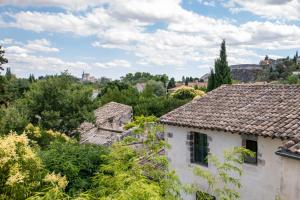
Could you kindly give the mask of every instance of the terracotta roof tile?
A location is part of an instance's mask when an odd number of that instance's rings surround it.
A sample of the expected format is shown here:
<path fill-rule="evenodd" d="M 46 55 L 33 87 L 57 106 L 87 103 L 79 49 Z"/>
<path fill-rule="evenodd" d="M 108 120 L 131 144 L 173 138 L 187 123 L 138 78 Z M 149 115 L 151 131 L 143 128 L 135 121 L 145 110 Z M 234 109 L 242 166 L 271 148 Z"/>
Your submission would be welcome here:
<path fill-rule="evenodd" d="M 224 85 L 207 94 L 207 95 L 184 105 L 166 114 L 160 118 L 160 122 L 166 124 L 206 129 L 211 129 L 227 131 L 235 133 L 242 133 L 287 139 L 292 137 L 300 132 L 300 86 L 296 85 L 272 85 L 268 84 L 262 85 L 257 85 L 241 84 L 239 85 Z"/>

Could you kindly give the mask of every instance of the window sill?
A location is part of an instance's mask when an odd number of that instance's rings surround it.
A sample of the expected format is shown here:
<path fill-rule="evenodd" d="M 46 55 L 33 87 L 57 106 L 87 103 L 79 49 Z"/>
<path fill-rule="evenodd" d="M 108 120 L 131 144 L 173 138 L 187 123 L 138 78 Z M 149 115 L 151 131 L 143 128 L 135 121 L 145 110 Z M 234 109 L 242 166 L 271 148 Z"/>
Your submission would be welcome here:
<path fill-rule="evenodd" d="M 258 166 L 258 165 L 257 161 L 256 163 L 245 162 L 243 163 L 249 166 Z"/>
<path fill-rule="evenodd" d="M 208 168 L 208 165 L 207 165 L 200 163 L 189 163 L 189 167 L 199 167 L 199 166 L 204 168 Z"/>

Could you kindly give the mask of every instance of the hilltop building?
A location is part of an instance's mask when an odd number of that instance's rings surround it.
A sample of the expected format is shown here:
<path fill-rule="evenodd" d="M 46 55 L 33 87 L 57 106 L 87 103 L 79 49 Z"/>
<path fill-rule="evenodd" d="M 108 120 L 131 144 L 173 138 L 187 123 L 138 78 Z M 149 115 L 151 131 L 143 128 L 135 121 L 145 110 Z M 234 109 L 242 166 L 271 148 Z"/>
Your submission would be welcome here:
<path fill-rule="evenodd" d="M 84 82 L 90 82 L 94 83 L 98 80 L 93 76 L 92 76 L 88 73 L 83 72 L 82 74 L 81 81 Z"/>

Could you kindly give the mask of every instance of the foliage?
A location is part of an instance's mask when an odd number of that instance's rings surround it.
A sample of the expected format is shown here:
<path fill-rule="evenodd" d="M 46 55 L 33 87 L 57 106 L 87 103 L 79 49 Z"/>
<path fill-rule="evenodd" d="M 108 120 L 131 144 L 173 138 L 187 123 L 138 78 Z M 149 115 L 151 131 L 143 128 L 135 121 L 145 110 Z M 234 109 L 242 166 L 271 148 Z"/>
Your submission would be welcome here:
<path fill-rule="evenodd" d="M 205 190 L 195 183 L 186 187 L 186 191 L 189 193 L 193 193 L 199 191 L 198 195 L 204 199 L 211 199 L 209 193 L 217 196 L 221 200 L 229 200 L 240 199 L 240 195 L 237 190 L 242 187 L 240 180 L 241 176 L 243 175 L 243 171 L 242 166 L 244 162 L 244 158 L 247 156 L 255 157 L 255 153 L 249 150 L 242 147 L 236 147 L 231 150 L 224 151 L 224 161 L 220 161 L 216 156 L 210 155 L 207 157 L 209 164 L 216 168 L 216 174 L 215 174 L 208 170 L 206 170 L 200 167 L 194 167 L 194 174 L 204 179 L 208 183 L 208 188 Z"/>
<path fill-rule="evenodd" d="M 25 133 L 21 135 L 17 135 L 16 133 L 11 133 L 6 136 L 0 138 L 0 199 L 14 199 L 18 200 L 20 199 L 24 199 L 45 188 L 52 188 L 53 186 L 47 184 L 42 182 L 47 182 L 56 178 L 56 183 L 62 190 L 67 184 L 66 178 L 55 174 L 47 174 L 47 170 L 45 170 L 41 160 L 38 156 L 34 149 L 30 145 L 31 141 L 26 135 Z"/>
<path fill-rule="evenodd" d="M 134 74 L 130 73 L 126 74 L 126 76 L 125 77 L 121 77 L 122 81 L 122 82 L 127 83 L 133 85 L 135 85 L 137 83 L 141 83 L 148 82 L 150 80 L 159 81 L 163 83 L 165 88 L 167 86 L 168 78 L 169 77 L 165 74 L 161 75 L 153 75 L 149 73 L 145 72 L 137 72 Z"/>
<path fill-rule="evenodd" d="M 56 130 L 69 133 L 80 125 L 79 124 L 86 120 L 91 121 L 93 117 L 92 111 L 95 107 L 94 103 L 91 97 L 92 93 L 92 89 L 88 87 L 85 87 L 79 83 L 71 76 L 68 74 L 64 73 L 59 76 L 48 77 L 32 84 L 29 91 L 25 93 L 24 102 L 25 105 L 28 109 L 28 116 L 31 122 L 35 124 L 40 124 L 43 128 Z"/>
<path fill-rule="evenodd" d="M 212 68 L 211 71 L 211 72 L 208 78 L 208 82 L 207 89 L 208 92 L 211 91 L 216 88 L 215 78 L 215 74 Z"/>
<path fill-rule="evenodd" d="M 0 48 L 0 70 L 3 70 L 2 65 L 8 63 L 8 61 L 4 56 L 5 52 L 4 48 L 3 50 L 1 45 Z"/>
<path fill-rule="evenodd" d="M 208 85 L 208 91 L 210 91 L 222 85 L 223 84 L 232 84 L 231 75 L 231 71 L 227 61 L 226 48 L 225 40 L 223 40 L 221 45 L 220 56 L 219 58 L 215 60 L 214 71 L 214 73 L 211 73 L 210 77 L 208 78 L 210 79 Z"/>
<path fill-rule="evenodd" d="M 24 128 L 29 122 L 29 121 L 26 115 L 23 111 L 19 110 L 16 106 L 10 106 L 10 107 L 3 109 L 0 108 L 0 135 L 2 135 L 11 132 L 9 131 L 14 131 L 21 132 Z"/>
<path fill-rule="evenodd" d="M 71 199 L 69 196 L 64 193 L 64 190 L 68 183 L 68 182 L 65 176 L 63 178 L 60 174 L 56 174 L 52 173 L 45 176 L 44 180 L 42 181 L 51 185 L 45 188 L 41 191 L 36 192 L 34 195 L 26 199 L 29 200 L 51 200 L 55 199 L 58 200 L 62 200 Z"/>
<path fill-rule="evenodd" d="M 197 96 L 201 96 L 200 97 L 204 95 L 206 93 L 200 90 L 195 90 L 194 88 L 188 87 L 183 87 L 175 91 L 172 95 L 174 98 L 184 100 L 190 100 Z"/>
<path fill-rule="evenodd" d="M 144 121 L 150 121 L 154 119 L 152 118 L 139 117 L 134 123 L 138 129 L 135 133 L 141 136 L 135 137 L 113 145 L 109 154 L 102 157 L 105 159 L 105 164 L 101 165 L 100 169 L 94 179 L 95 187 L 88 192 L 89 199 L 99 199 L 134 200 L 162 199 L 171 200 L 179 199 L 179 183 L 177 178 L 174 174 L 174 172 L 168 172 L 167 161 L 165 157 L 158 154 L 159 151 L 166 146 L 165 141 L 157 139 L 156 132 L 161 131 L 161 127 L 156 124 L 149 125 L 145 125 Z M 143 145 L 141 149 L 135 149 L 130 146 L 128 141 L 132 142 L 132 139 L 138 138 L 142 137 L 143 139 L 140 143 Z M 147 162 L 143 162 L 146 158 Z"/>
<path fill-rule="evenodd" d="M 112 101 L 132 106 L 134 111 L 135 116 L 143 115 L 147 116 L 154 115 L 158 117 L 182 105 L 188 101 L 186 100 L 182 100 L 174 98 L 168 95 L 162 96 L 157 96 L 148 92 L 139 93 L 135 88 L 131 87 L 127 89 L 120 90 L 117 88 L 109 89 L 101 98 L 101 104 L 103 105 Z"/>
<path fill-rule="evenodd" d="M 291 75 L 287 77 L 287 83 L 290 84 L 300 84 L 300 81 L 299 76 L 295 75 Z"/>
<path fill-rule="evenodd" d="M 51 142 L 57 141 L 58 142 L 68 142 L 73 143 L 76 141 L 63 133 L 51 130 L 45 130 L 40 128 L 40 127 L 32 125 L 33 124 L 28 124 L 25 128 L 23 133 L 25 133 L 28 137 L 30 139 L 40 147 L 43 149 L 49 146 Z"/>
<path fill-rule="evenodd" d="M 158 81 L 151 80 L 149 81 L 148 81 L 143 92 L 144 96 L 152 96 L 153 94 L 157 96 L 161 96 L 166 95 L 166 88 L 165 88 L 163 83 Z"/>
<path fill-rule="evenodd" d="M 30 147 L 28 138 L 24 134 L 19 136 L 14 133 L 12 133 L 7 136 L 0 138 L 0 191 L 2 199 L 23 199 L 29 196 L 32 190 L 36 190 L 39 186 L 39 181 L 42 177 L 41 171 L 42 167 L 41 161 Z"/>
<path fill-rule="evenodd" d="M 130 85 L 129 84 L 122 81 L 122 82 L 118 80 L 114 81 L 112 81 L 107 83 L 101 90 L 100 96 L 103 96 L 108 92 L 115 89 L 122 90 L 126 90 L 130 88 Z"/>
<path fill-rule="evenodd" d="M 134 119 L 134 121 L 127 123 L 124 128 L 126 129 L 124 130 L 128 130 L 135 127 L 137 129 L 141 132 L 144 128 L 144 125 L 147 123 L 154 123 L 158 121 L 158 118 L 154 116 L 148 116 L 146 117 L 142 115 L 140 116 L 136 116 Z"/>
<path fill-rule="evenodd" d="M 91 179 L 94 174 L 98 169 L 98 165 L 103 164 L 103 162 L 100 156 L 108 154 L 104 147 L 88 144 L 84 144 L 65 142 L 56 140 L 52 143 L 44 150 L 40 152 L 41 157 L 47 169 L 61 175 L 66 176 L 69 182 L 68 186 L 66 188 L 66 192 L 71 195 L 77 194 L 91 188 L 92 179 Z"/>
<path fill-rule="evenodd" d="M 299 69 L 300 67 L 300 65 L 295 62 L 295 56 L 292 60 L 288 57 L 279 61 L 278 61 L 277 65 L 271 67 L 271 66 L 264 69 L 258 80 L 263 81 L 274 81 L 281 80 L 281 82 L 290 84 L 289 83 L 290 81 L 294 84 L 296 84 L 292 81 L 295 81 L 295 77 L 291 77 L 293 72 Z"/>
<path fill-rule="evenodd" d="M 176 83 L 174 78 L 172 77 L 168 83 L 167 88 L 168 89 L 170 89 L 176 87 Z"/>

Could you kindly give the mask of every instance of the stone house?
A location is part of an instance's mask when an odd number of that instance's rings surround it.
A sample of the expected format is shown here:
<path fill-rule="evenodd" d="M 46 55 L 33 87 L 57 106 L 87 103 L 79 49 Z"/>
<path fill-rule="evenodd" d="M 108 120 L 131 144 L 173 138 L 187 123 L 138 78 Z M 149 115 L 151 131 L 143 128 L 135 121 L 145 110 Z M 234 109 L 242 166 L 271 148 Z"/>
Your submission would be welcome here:
<path fill-rule="evenodd" d="M 300 86 L 282 85 L 225 85 L 218 88 L 203 97 L 186 104 L 168 113 L 160 118 L 160 122 L 165 126 L 166 139 L 172 147 L 165 152 L 170 162 L 170 167 L 175 170 L 180 179 L 183 184 L 192 183 L 198 183 L 205 191 L 207 188 L 207 183 L 193 174 L 193 166 L 199 166 L 209 170 L 215 173 L 215 169 L 205 160 L 206 156 L 210 153 L 222 160 L 224 150 L 232 149 L 234 147 L 242 146 L 255 152 L 257 157 L 250 159 L 246 159 L 243 165 L 244 174 L 241 180 L 243 186 L 240 190 L 241 200 L 273 200 L 277 197 L 286 200 L 293 200 L 300 199 L 300 150 Z M 197 195 L 192 195 L 182 194 L 184 200 L 195 200 Z"/>
<path fill-rule="evenodd" d="M 127 135 L 127 131 L 124 131 L 124 125 L 132 120 L 133 110 L 131 106 L 126 105 L 114 102 L 109 103 L 104 105 L 105 106 L 100 107 L 94 111 L 94 114 L 96 119 L 94 124 L 87 122 L 82 123 L 77 130 L 80 134 L 80 143 L 89 143 L 101 145 L 109 145 L 116 141 L 120 140 Z"/>

